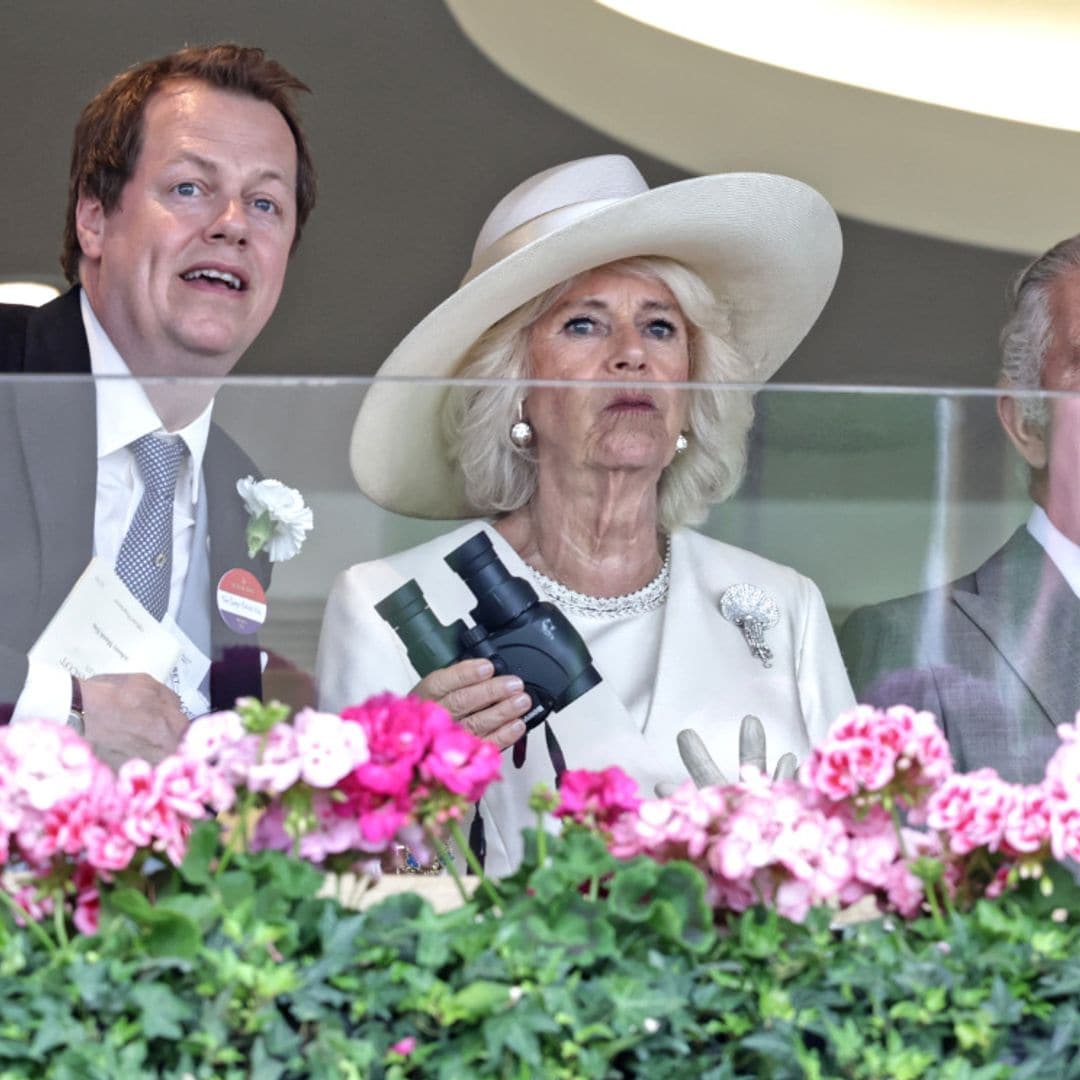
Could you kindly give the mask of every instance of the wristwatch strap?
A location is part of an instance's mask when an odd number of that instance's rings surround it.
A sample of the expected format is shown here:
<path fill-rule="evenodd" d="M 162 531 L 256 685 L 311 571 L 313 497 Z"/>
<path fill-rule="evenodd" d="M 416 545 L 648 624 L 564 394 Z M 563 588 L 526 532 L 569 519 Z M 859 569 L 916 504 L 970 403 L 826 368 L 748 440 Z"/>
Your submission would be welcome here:
<path fill-rule="evenodd" d="M 70 709 L 66 724 L 81 735 L 84 731 L 84 709 L 80 681 L 72 674 L 71 679 L 72 691 Z"/>

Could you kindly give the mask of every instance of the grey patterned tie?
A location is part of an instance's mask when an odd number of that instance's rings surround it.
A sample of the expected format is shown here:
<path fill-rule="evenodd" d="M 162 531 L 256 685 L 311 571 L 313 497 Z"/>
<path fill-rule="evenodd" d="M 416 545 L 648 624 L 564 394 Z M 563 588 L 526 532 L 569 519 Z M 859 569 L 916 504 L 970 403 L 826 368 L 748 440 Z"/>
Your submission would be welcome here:
<path fill-rule="evenodd" d="M 116 572 L 130 591 L 156 619 L 160 620 L 167 611 L 170 591 L 172 553 L 173 509 L 176 481 L 187 448 L 181 439 L 164 439 L 145 434 L 130 445 L 143 479 L 145 489 L 117 556 Z"/>

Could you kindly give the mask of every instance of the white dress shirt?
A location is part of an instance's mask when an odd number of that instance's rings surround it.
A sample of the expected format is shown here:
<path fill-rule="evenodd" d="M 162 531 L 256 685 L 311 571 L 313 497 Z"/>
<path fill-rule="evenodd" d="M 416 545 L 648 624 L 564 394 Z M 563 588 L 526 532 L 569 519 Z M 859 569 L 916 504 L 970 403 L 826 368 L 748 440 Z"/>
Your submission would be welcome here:
<path fill-rule="evenodd" d="M 192 423 L 172 434 L 166 433 L 150 401 L 98 321 L 84 291 L 80 297 L 83 326 L 86 333 L 95 385 L 97 448 L 97 467 L 93 553 L 113 565 L 144 490 L 142 477 L 129 444 L 147 433 L 183 440 L 188 450 L 178 475 L 174 504 L 172 568 L 168 614 L 175 617 L 182 599 L 183 587 L 191 559 L 202 466 L 211 420 L 212 402 Z M 33 717 L 65 722 L 71 705 L 71 677 L 63 668 L 30 660 L 27 678 L 13 713 L 15 722 Z"/>
<path fill-rule="evenodd" d="M 1040 545 L 1062 575 L 1075 595 L 1080 599 L 1080 546 L 1074 543 L 1057 529 L 1041 507 L 1035 505 L 1027 523 L 1027 530 Z"/>

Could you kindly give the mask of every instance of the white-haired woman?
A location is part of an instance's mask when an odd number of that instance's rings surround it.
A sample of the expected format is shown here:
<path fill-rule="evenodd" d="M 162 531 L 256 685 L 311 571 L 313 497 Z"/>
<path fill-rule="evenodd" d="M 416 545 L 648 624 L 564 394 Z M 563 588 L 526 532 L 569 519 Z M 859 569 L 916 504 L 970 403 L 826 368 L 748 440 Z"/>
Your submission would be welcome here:
<path fill-rule="evenodd" d="M 465 283 L 405 338 L 380 374 L 470 377 L 484 382 L 433 391 L 397 381 L 375 382 L 361 409 L 353 435 L 352 466 L 362 491 L 389 510 L 430 518 L 469 517 L 470 524 L 417 548 L 345 571 L 332 590 L 323 626 L 317 674 L 321 705 L 337 709 L 381 690 L 410 691 L 441 701 L 466 727 L 516 752 L 482 805 L 489 869 L 504 873 L 519 861 L 529 793 L 536 782 L 553 783 L 555 768 L 625 768 L 646 792 L 686 778 L 675 735 L 692 727 L 728 776 L 737 775 L 739 724 L 746 713 L 762 718 L 773 757 L 789 751 L 801 759 L 853 696 L 816 586 L 794 571 L 689 530 L 740 482 L 752 413 L 748 392 L 720 384 L 764 380 L 781 365 L 815 320 L 833 286 L 841 245 L 835 215 L 817 193 L 796 181 L 757 173 L 704 177 L 650 190 L 627 158 L 612 156 L 572 162 L 532 177 L 501 200 L 482 228 Z M 516 675 L 495 675 L 488 660 L 462 660 L 419 679 L 399 641 L 373 605 L 414 577 L 444 623 L 463 616 L 476 602 L 442 557 L 482 529 L 505 565 L 563 611 L 586 642 L 603 681 L 526 736 L 521 718 L 533 705 Z M 522 738 L 539 744 L 522 756 Z"/>

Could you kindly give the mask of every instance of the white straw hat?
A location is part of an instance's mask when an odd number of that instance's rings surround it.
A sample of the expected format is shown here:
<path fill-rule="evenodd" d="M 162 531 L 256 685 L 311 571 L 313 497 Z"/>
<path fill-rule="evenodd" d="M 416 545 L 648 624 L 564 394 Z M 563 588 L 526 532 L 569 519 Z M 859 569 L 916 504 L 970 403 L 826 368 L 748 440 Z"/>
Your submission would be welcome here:
<path fill-rule="evenodd" d="M 459 289 L 422 320 L 383 363 L 359 410 L 352 437 L 349 461 L 362 492 L 383 507 L 410 516 L 448 519 L 475 515 L 464 496 L 463 480 L 448 460 L 440 420 L 446 389 L 379 380 L 379 376 L 439 378 L 456 376 L 462 358 L 484 331 L 524 303 L 574 275 L 617 260 L 637 256 L 670 256 L 696 271 L 730 312 L 733 345 L 746 364 L 739 381 L 763 382 L 781 366 L 817 319 L 836 281 L 843 246 L 836 214 L 819 192 L 796 180 L 771 174 L 739 173 L 705 176 L 651 189 L 628 157 L 608 154 L 559 165 L 524 181 L 499 202 L 480 230 L 470 267 Z"/>

